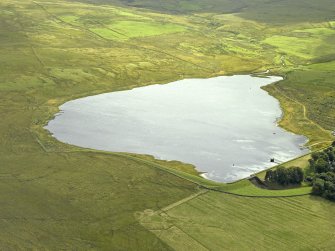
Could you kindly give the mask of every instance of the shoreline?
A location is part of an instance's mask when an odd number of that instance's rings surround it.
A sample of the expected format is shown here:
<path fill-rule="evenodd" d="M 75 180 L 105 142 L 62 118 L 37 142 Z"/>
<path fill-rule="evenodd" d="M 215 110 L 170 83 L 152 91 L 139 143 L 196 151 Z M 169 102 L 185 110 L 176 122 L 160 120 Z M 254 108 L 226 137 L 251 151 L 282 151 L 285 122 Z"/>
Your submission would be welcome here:
<path fill-rule="evenodd" d="M 244 177 L 225 182 L 213 180 L 208 177 L 207 172 L 199 170 L 197 166 L 184 161 L 177 160 L 171 159 L 172 160 L 166 159 L 161 159 L 160 157 L 156 157 L 152 154 L 144 153 L 126 152 L 126 153 L 146 156 L 151 155 L 156 161 L 164 161 L 168 162 L 171 161 L 175 161 L 183 163 L 183 165 L 192 165 L 198 174 L 198 176 L 208 180 L 218 182 L 222 182 L 223 184 L 227 184 L 237 182 L 246 179 L 255 173 L 259 173 L 269 169 L 275 167 L 276 165 L 261 168 L 255 172 L 250 172 L 250 174 Z M 148 85 L 140 86 L 131 88 L 127 90 L 122 90 L 111 92 L 90 95 L 76 99 L 73 99 L 64 103 L 58 107 L 58 112 L 54 115 L 53 119 L 49 120 L 43 128 L 47 133 L 51 135 L 51 137 L 60 142 L 64 144 L 70 145 L 74 147 L 84 148 L 88 148 L 63 142 L 58 140 L 53 133 L 52 133 L 46 128 L 50 122 L 50 121 L 54 120 L 57 116 L 64 112 L 61 108 L 64 104 L 86 98 L 111 93 L 119 92 L 123 92 L 152 85 Z M 278 99 L 269 94 L 263 87 L 277 83 L 285 79 L 281 76 L 264 76 L 267 78 L 272 77 L 276 77 L 280 78 L 280 79 L 268 84 L 260 86 L 260 89 L 268 93 L 267 95 L 272 96 L 278 103 L 279 108 L 281 112 L 280 116 L 276 118 L 274 124 L 279 127 L 286 132 L 292 133 L 293 135 L 305 137 L 306 141 L 304 145 L 308 142 L 308 138 L 303 135 L 293 133 L 287 130 L 279 125 L 279 121 L 283 118 L 284 112 L 282 108 Z M 245 74 L 246 75 L 230 75 L 216 76 L 213 78 L 236 76 L 244 76 L 257 77 L 256 74 L 249 75 Z M 187 78 L 187 80 L 205 80 L 210 78 Z M 180 81 L 179 80 L 171 82 L 160 84 L 152 84 L 155 85 L 165 85 Z M 89 149 L 101 151 L 107 151 L 103 149 L 98 149 L 90 148 Z M 303 154 L 292 158 L 295 159 L 305 155 L 306 154 Z M 288 159 L 283 162 L 288 162 L 293 159 Z M 301 144 L 299 144 L 299 148 L 301 149 Z M 269 70 L 265 72 L 269 73 Z M 110 152 L 115 152 L 114 150 Z"/>

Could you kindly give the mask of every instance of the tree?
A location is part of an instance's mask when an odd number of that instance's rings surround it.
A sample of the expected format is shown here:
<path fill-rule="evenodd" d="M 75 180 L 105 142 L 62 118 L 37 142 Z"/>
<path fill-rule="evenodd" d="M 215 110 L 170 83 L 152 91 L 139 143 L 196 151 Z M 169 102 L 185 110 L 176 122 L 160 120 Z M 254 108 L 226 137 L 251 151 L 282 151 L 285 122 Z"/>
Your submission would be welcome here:
<path fill-rule="evenodd" d="M 335 201 L 335 142 L 333 142 L 332 146 L 326 149 L 321 152 L 319 152 L 312 154 L 312 159 L 309 160 L 310 166 L 310 170 L 313 176 L 313 194 L 321 196 L 327 199 Z"/>
<path fill-rule="evenodd" d="M 291 182 L 294 184 L 300 184 L 304 179 L 304 174 L 303 170 L 299 167 L 291 167 L 290 169 L 292 170 L 291 179 L 292 177 Z"/>
<path fill-rule="evenodd" d="M 333 162 L 334 160 L 335 162 L 335 156 L 334 152 L 329 152 L 328 155 L 329 161 Z"/>
<path fill-rule="evenodd" d="M 266 170 L 265 181 L 271 181 L 272 179 L 272 170 L 268 170 L 267 172 Z"/>
<path fill-rule="evenodd" d="M 322 195 L 324 192 L 324 180 L 318 178 L 313 182 L 313 186 L 312 193 L 316 195 Z"/>
<path fill-rule="evenodd" d="M 299 184 L 303 181 L 304 177 L 304 174 L 303 170 L 299 167 L 293 167 L 285 168 L 281 166 L 273 170 L 268 170 L 266 173 L 265 177 L 265 181 L 269 183 L 276 183 L 282 185 L 295 184 Z"/>
<path fill-rule="evenodd" d="M 278 167 L 276 171 L 277 171 L 277 183 L 282 184 L 280 185 L 285 185 L 289 184 L 289 171 L 283 167 L 281 166 L 279 167 Z"/>
<path fill-rule="evenodd" d="M 318 159 L 314 165 L 315 172 L 320 173 L 321 173 L 329 171 L 330 168 L 329 163 L 322 158 Z"/>

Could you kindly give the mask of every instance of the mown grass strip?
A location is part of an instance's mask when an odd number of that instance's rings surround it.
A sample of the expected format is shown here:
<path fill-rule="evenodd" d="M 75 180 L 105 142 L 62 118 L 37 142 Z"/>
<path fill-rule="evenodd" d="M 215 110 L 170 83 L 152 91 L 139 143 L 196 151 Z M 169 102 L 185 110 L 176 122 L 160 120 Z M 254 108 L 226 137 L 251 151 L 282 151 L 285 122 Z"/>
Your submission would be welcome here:
<path fill-rule="evenodd" d="M 247 179 L 243 179 L 233 183 L 221 183 L 205 179 L 199 176 L 197 176 L 175 169 L 170 168 L 153 162 L 136 157 L 130 155 L 126 153 L 118 153 L 102 151 L 88 150 L 84 150 L 82 151 L 97 152 L 122 157 L 131 160 L 156 168 L 169 173 L 183 179 L 193 183 L 203 188 L 210 190 L 243 197 L 258 197 L 260 198 L 265 197 L 269 198 L 282 197 L 291 197 L 309 195 L 311 192 L 311 187 L 302 187 L 290 189 L 280 190 L 272 190 L 262 189 L 255 186 Z"/>

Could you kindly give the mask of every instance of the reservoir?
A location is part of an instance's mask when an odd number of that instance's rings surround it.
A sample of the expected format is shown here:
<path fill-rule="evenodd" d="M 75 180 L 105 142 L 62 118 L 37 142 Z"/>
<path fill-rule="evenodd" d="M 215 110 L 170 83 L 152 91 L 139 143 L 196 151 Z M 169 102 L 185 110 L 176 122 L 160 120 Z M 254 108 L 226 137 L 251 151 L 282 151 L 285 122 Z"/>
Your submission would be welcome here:
<path fill-rule="evenodd" d="M 203 172 L 206 178 L 217 181 L 230 182 L 243 178 L 276 164 L 269 162 L 272 157 L 278 162 L 282 162 L 306 153 L 301 147 L 307 141 L 305 137 L 288 132 L 276 125 L 282 114 L 278 101 L 260 87 L 283 79 L 275 76 L 264 78 L 245 75 L 216 77 L 208 79 L 187 79 L 163 85 L 154 85 L 82 98 L 65 103 L 60 108 L 61 112 L 45 127 L 60 141 L 82 147 L 117 152 L 126 152 L 152 155 L 158 159 L 169 160 L 177 160 L 195 165 L 198 171 Z"/>

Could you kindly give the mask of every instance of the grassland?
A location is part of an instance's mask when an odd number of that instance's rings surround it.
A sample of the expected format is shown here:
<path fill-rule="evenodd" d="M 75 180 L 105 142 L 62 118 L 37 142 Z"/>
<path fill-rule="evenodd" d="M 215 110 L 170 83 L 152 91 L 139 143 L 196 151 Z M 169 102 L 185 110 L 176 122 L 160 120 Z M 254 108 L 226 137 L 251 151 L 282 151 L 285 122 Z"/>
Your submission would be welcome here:
<path fill-rule="evenodd" d="M 334 235 L 335 228 L 334 205 L 330 202 L 325 202 L 321 199 L 308 196 L 289 198 L 257 198 L 246 198 L 242 200 L 238 197 L 215 192 L 204 192 L 179 204 L 177 203 L 159 211 L 145 211 L 137 215 L 142 225 L 160 238 L 166 243 L 177 250 L 183 247 L 192 250 L 219 250 L 223 249 L 234 250 L 248 250 L 252 249 L 263 250 L 284 250 L 288 247 L 292 250 L 331 250 L 335 244 Z M 321 231 L 320 225 L 324 226 Z"/>
<path fill-rule="evenodd" d="M 169 173 L 192 183 L 199 187 L 210 190 L 238 196 L 253 197 L 288 197 L 305 195 L 310 194 L 312 189 L 310 186 L 302 185 L 303 186 L 287 189 L 275 190 L 271 190 L 263 189 L 253 185 L 248 179 L 243 179 L 236 182 L 226 184 L 213 181 L 205 179 L 199 176 L 195 173 L 196 171 L 192 165 L 183 164 L 179 162 L 175 162 L 152 160 L 154 158 L 145 156 L 131 154 L 117 153 L 112 153 L 117 156 L 121 156 L 138 162 L 147 164 L 147 165 Z M 301 163 L 306 164 L 308 155 L 306 157 L 297 159 L 291 162 L 297 163 L 297 162 Z M 262 172 L 257 175 L 262 178 L 265 172 Z M 291 161 L 289 162 L 282 166 L 290 166 Z"/>
<path fill-rule="evenodd" d="M 153 23 L 148 22 L 130 21 L 120 21 L 111 24 L 104 28 L 92 28 L 91 31 L 97 34 L 106 39 L 125 40 L 136 37 L 143 37 L 152 36 L 171 33 L 176 33 L 184 31 L 185 28 L 183 26 L 171 24 L 159 24 L 152 22 Z"/>
<path fill-rule="evenodd" d="M 308 196 L 281 199 L 268 197 L 300 195 L 310 192 L 308 187 L 273 192 L 255 187 L 247 180 L 232 184 L 219 184 L 199 178 L 192 166 L 180 163 L 155 160 L 147 156 L 122 155 L 82 149 L 57 142 L 42 127 L 56 114 L 59 105 L 71 99 L 105 92 L 129 89 L 138 86 L 167 82 L 188 77 L 207 77 L 224 74 L 255 73 L 270 69 L 271 73 L 286 76 L 284 81 L 267 87 L 268 91 L 279 99 L 285 112 L 281 125 L 289 130 L 309 136 L 311 146 L 317 148 L 333 139 L 330 134 L 334 121 L 334 89 L 333 74 L 334 68 L 333 1 L 322 0 L 316 10 L 314 2 L 305 0 L 265 3 L 261 1 L 211 1 L 206 4 L 202 1 L 172 3 L 168 1 L 117 2 L 103 1 L 101 5 L 70 1 L 1 0 L 0 5 L 0 113 L 3 119 L 0 124 L 0 230 L 0 249 L 5 250 L 158 250 L 185 249 L 190 237 L 209 248 L 223 247 L 261 249 L 270 244 L 270 238 L 282 249 L 294 248 L 298 245 L 328 249 L 334 243 L 331 234 L 334 230 L 334 205 L 323 200 Z M 142 212 L 158 211 L 166 207 L 171 208 L 168 212 L 172 224 L 181 224 L 180 231 L 159 235 L 138 219 Z M 288 37 L 294 37 L 298 46 L 290 46 Z M 197 196 L 200 188 L 212 191 Z M 306 233 L 318 233 L 318 241 Z M 171 237 L 180 236 L 176 243 L 171 243 Z M 244 196 L 264 196 L 269 198 L 249 198 Z M 280 43 L 274 42 L 276 37 L 281 37 Z M 274 12 L 269 12 L 273 5 L 277 7 Z M 308 36 L 314 43 L 306 42 Z M 204 229 L 198 227 L 207 222 Z M 229 195 L 217 191 L 236 194 Z"/>

